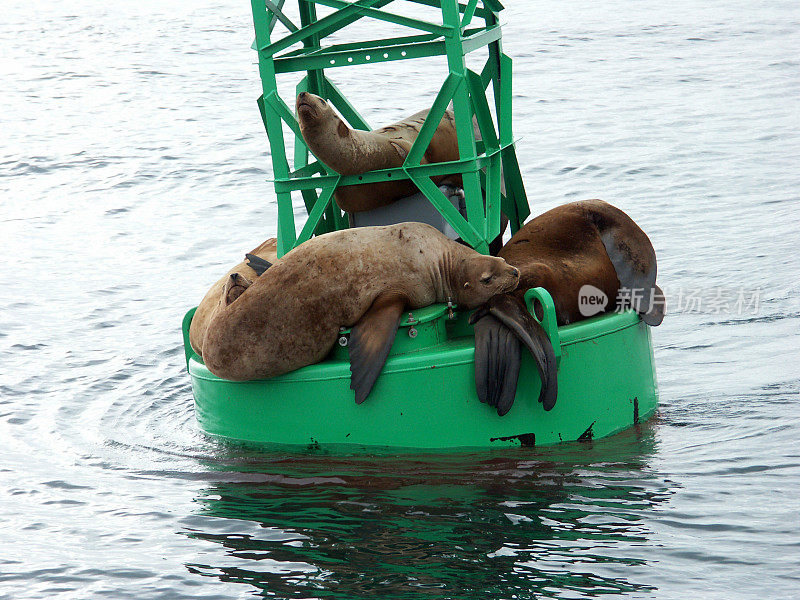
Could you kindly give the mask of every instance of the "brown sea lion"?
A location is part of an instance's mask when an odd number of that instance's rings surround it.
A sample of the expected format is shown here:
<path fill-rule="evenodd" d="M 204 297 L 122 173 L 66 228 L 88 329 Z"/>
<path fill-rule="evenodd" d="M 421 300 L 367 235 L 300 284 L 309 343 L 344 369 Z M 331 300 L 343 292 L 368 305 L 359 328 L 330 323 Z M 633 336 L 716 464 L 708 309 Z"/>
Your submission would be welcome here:
<path fill-rule="evenodd" d="M 521 270 L 520 283 L 515 292 L 494 297 L 471 317 L 476 333 L 476 387 L 480 400 L 496 407 L 499 415 L 505 414 L 513 405 L 519 368 L 521 342 L 531 351 L 543 382 L 540 400 L 546 410 L 551 410 L 557 398 L 556 362 L 551 344 L 541 325 L 528 313 L 523 301 L 524 292 L 533 287 L 544 287 L 553 298 L 558 324 L 563 325 L 576 322 L 603 310 L 582 311 L 579 300 L 583 286 L 593 286 L 609 300 L 604 310 L 631 308 L 639 313 L 647 325 L 656 326 L 663 320 L 665 306 L 663 293 L 656 283 L 657 266 L 655 252 L 649 238 L 625 212 L 601 200 L 588 200 L 563 205 L 546 212 L 524 225 L 497 254 Z"/>
<path fill-rule="evenodd" d="M 238 273 L 251 281 L 259 276 L 262 271 L 258 264 L 250 264 L 257 262 L 249 258 L 229 270 L 226 275 L 213 284 L 198 306 L 191 322 L 189 333 L 191 346 L 198 355 L 202 356 L 202 344 L 208 323 L 213 313 L 217 308 L 222 291 L 231 274 Z M 274 263 L 277 259 L 277 238 L 269 238 L 245 256 L 254 256 L 270 263 Z"/>
<path fill-rule="evenodd" d="M 370 171 L 401 166 L 409 152 L 429 111 L 423 110 L 397 123 L 371 131 L 351 129 L 323 98 L 307 92 L 302 92 L 297 96 L 296 107 L 301 132 L 308 147 L 318 159 L 341 175 L 357 175 Z M 419 190 L 409 179 L 395 181 L 342 186 L 335 191 L 335 198 L 341 209 L 347 212 L 358 212 L 372 209 L 392 203 L 398 199 L 415 193 Z M 422 159 L 422 164 L 452 161 L 460 159 L 453 112 L 447 110 L 444 115 Z M 446 181 L 461 186 L 461 175 L 444 175 L 431 178 L 436 185 Z"/>
<path fill-rule="evenodd" d="M 351 385 L 358 403 L 363 402 L 381 371 L 395 336 L 402 312 L 451 299 L 462 309 L 476 308 L 494 295 L 509 292 L 516 287 L 519 273 L 502 259 L 483 255 L 448 238 L 429 225 L 418 223 L 404 223 L 395 225 L 348 229 L 317 236 L 290 251 L 250 285 L 237 275 L 230 276 L 223 290 L 220 305 L 209 322 L 203 345 L 203 358 L 211 373 L 233 381 L 273 377 L 320 361 L 326 357 L 337 340 L 341 327 L 353 327 L 350 337 Z M 238 287 L 247 288 L 237 297 Z"/>

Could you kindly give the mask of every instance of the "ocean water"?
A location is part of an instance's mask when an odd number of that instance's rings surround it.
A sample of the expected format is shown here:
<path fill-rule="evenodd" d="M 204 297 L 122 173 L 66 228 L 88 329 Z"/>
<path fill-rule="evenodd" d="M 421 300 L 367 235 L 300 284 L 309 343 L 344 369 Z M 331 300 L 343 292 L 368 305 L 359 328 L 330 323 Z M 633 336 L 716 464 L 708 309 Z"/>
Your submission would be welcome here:
<path fill-rule="evenodd" d="M 665 323 L 653 331 L 662 405 L 655 419 L 621 435 L 587 444 L 442 456 L 336 456 L 243 450 L 220 445 L 197 430 L 181 345 L 180 318 L 242 253 L 276 232 L 276 212 L 267 142 L 254 101 L 259 93 L 249 3 L 224 1 L 111 3 L 89 0 L 50 3 L 9 0 L 0 19 L 0 232 L 4 250 L 0 270 L 0 598 L 21 599 L 419 598 L 800 598 L 800 132 L 800 5 L 793 1 L 625 2 L 510 2 L 503 13 L 505 50 L 515 61 L 515 131 L 520 164 L 534 215 L 566 201 L 600 196 L 626 210 L 653 239 L 669 304 Z M 438 62 L 423 60 L 396 65 L 334 70 L 329 74 L 376 126 L 411 113 L 429 104 L 443 75 Z M 359 30 L 385 35 L 385 25 Z"/>

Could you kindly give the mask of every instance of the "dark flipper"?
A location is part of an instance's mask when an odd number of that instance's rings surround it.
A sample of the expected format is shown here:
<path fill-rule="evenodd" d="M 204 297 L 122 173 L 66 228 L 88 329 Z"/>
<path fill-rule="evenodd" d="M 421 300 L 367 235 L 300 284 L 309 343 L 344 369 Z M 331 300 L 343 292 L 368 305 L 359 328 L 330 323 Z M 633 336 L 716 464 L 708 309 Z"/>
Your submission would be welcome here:
<path fill-rule="evenodd" d="M 268 268 L 272 266 L 272 263 L 253 254 L 247 253 L 246 257 L 249 266 L 255 271 L 258 276 L 262 275 Z"/>
<path fill-rule="evenodd" d="M 354 391 L 356 403 L 361 404 L 368 396 L 381 372 L 396 335 L 402 313 L 408 301 L 404 295 L 395 293 L 383 293 L 377 297 L 369 309 L 352 329 L 349 342 L 349 348 L 351 367 L 351 387 Z"/>
<path fill-rule="evenodd" d="M 625 298 L 625 304 L 622 308 L 632 308 L 641 315 L 648 325 L 659 325 L 663 319 L 665 310 L 665 301 L 663 293 L 656 283 L 657 268 L 655 252 L 649 239 L 643 231 L 631 221 L 627 232 L 623 232 L 621 227 L 611 227 L 601 233 L 601 238 L 607 253 L 613 265 L 620 283 L 620 297 Z"/>
<path fill-rule="evenodd" d="M 507 294 L 495 296 L 488 301 L 484 309 L 512 332 L 522 344 L 526 346 L 534 359 L 542 384 L 539 399 L 546 411 L 552 409 L 557 399 L 557 366 L 552 345 L 540 323 L 529 314 L 521 300 Z M 509 372 L 505 371 L 503 375 L 503 388 L 497 391 L 488 390 L 504 400 L 510 409 L 516 390 L 516 377 L 509 386 Z M 479 351 L 476 345 L 476 359 Z M 495 380 L 499 381 L 500 377 L 496 375 Z M 512 368 L 510 364 L 504 368 Z"/>
<path fill-rule="evenodd" d="M 470 321 L 475 324 L 476 338 L 475 370 L 476 390 L 481 401 L 497 406 L 499 415 L 506 414 L 513 404 L 516 392 L 521 356 L 518 340 L 528 348 L 532 355 L 542 382 L 539 399 L 546 411 L 552 409 L 557 399 L 557 366 L 552 345 L 543 328 L 527 311 L 521 301 L 510 295 L 499 295 L 490 299 L 488 303 L 473 315 Z"/>
<path fill-rule="evenodd" d="M 663 320 L 665 313 L 666 303 L 664 294 L 660 287 L 654 284 L 652 294 L 652 301 L 649 306 L 649 310 L 642 314 L 643 321 L 650 326 L 659 326 Z"/>
<path fill-rule="evenodd" d="M 484 312 L 482 317 L 478 315 L 475 324 L 475 377 L 476 391 L 480 401 L 496 408 L 500 416 L 505 415 L 513 404 L 515 395 L 521 360 L 520 344 L 513 333 L 492 315 Z"/>
<path fill-rule="evenodd" d="M 521 345 L 514 332 L 497 320 L 498 326 L 498 357 L 502 357 L 503 361 L 498 361 L 496 392 L 494 400 L 498 415 L 503 416 L 510 410 L 514 402 L 521 363 Z"/>

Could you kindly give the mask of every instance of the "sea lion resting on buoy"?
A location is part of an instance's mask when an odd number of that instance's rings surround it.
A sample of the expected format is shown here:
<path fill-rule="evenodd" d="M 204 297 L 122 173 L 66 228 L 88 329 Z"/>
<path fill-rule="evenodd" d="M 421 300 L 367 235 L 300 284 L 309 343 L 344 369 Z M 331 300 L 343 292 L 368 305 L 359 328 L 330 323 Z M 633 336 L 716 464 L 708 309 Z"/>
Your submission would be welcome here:
<path fill-rule="evenodd" d="M 210 318 L 218 306 L 221 293 L 232 274 L 237 273 L 249 280 L 253 280 L 263 272 L 265 266 L 277 261 L 277 238 L 270 238 L 246 255 L 247 259 L 230 270 L 210 288 L 198 306 L 192 319 L 189 332 L 190 344 L 198 355 L 202 356 L 202 344 Z"/>
<path fill-rule="evenodd" d="M 532 287 L 544 287 L 554 300 L 558 325 L 573 323 L 589 316 L 581 313 L 579 301 L 580 289 L 588 284 L 602 291 L 609 300 L 605 310 L 634 308 L 648 325 L 657 326 L 663 321 L 665 306 L 663 292 L 656 284 L 657 269 L 655 252 L 649 238 L 625 212 L 601 200 L 588 200 L 563 205 L 546 212 L 524 225 L 497 254 L 521 271 L 520 284 L 514 293 L 495 296 L 470 318 L 475 325 L 476 344 L 475 365 L 476 390 L 481 401 L 496 407 L 501 417 L 511 408 L 515 396 L 521 357 L 520 341 L 531 351 L 542 381 L 542 388 L 539 399 L 545 410 L 550 410 L 556 402 L 557 386 L 555 356 L 550 341 L 542 327 L 527 311 L 523 299 L 525 292 Z"/>
<path fill-rule="evenodd" d="M 397 123 L 371 131 L 351 129 L 323 98 L 304 91 L 297 96 L 296 109 L 301 132 L 308 147 L 318 159 L 341 175 L 356 175 L 375 170 L 402 166 L 430 110 L 423 110 Z M 390 204 L 399 199 L 416 193 L 418 189 L 410 179 L 344 186 L 337 187 L 335 198 L 340 208 L 347 212 L 359 212 Z M 458 143 L 453 112 L 446 110 L 421 161 L 422 164 L 459 160 Z M 431 178 L 437 185 L 446 181 L 458 186 L 462 186 L 461 175 L 440 175 Z"/>
<path fill-rule="evenodd" d="M 341 327 L 352 327 L 349 344 L 352 377 L 350 383 L 359 404 L 366 398 L 381 370 L 393 342 L 402 312 L 451 299 L 462 309 L 476 308 L 495 295 L 513 291 L 520 273 L 500 258 L 483 255 L 451 240 L 429 225 L 418 223 L 402 223 L 396 225 L 347 229 L 314 237 L 285 255 L 250 285 L 238 274 L 231 275 L 223 290 L 219 305 L 208 325 L 203 345 L 203 359 L 210 371 L 220 377 L 233 380 L 246 380 L 273 377 L 323 360 L 335 344 Z"/>

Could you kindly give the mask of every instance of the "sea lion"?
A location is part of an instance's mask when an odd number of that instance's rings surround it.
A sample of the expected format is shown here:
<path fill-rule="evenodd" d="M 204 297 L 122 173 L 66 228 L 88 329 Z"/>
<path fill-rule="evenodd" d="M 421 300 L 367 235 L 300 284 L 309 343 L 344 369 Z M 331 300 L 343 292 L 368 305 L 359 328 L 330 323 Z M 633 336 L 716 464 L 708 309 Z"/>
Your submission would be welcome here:
<path fill-rule="evenodd" d="M 520 358 L 520 341 L 531 351 L 543 382 L 540 398 L 545 410 L 551 410 L 557 398 L 557 385 L 555 356 L 549 340 L 542 327 L 528 312 L 523 301 L 524 292 L 533 287 L 544 287 L 553 298 L 558 325 L 564 325 L 587 318 L 579 304 L 580 289 L 588 284 L 602 291 L 610 301 L 604 311 L 631 308 L 637 311 L 647 325 L 656 326 L 663 321 L 665 306 L 663 292 L 656 284 L 657 269 L 655 252 L 649 238 L 625 212 L 601 200 L 588 200 L 563 205 L 546 212 L 524 225 L 497 254 L 521 271 L 520 283 L 515 292 L 493 297 L 471 317 L 476 333 L 476 390 L 481 401 L 496 407 L 501 416 L 508 412 L 514 402 Z"/>
<path fill-rule="evenodd" d="M 237 273 L 248 279 L 253 280 L 261 274 L 265 265 L 257 259 L 273 264 L 277 259 L 277 238 L 269 238 L 246 255 L 246 260 L 231 269 L 210 288 L 198 306 L 192 319 L 189 332 L 190 343 L 195 352 L 202 357 L 202 344 L 208 323 L 219 302 L 221 292 L 232 274 Z"/>
<path fill-rule="evenodd" d="M 246 380 L 273 377 L 323 360 L 335 344 L 341 327 L 352 327 L 349 343 L 351 367 L 351 385 L 358 403 L 364 402 L 381 370 L 393 341 L 403 311 L 452 300 L 462 309 L 476 308 L 494 295 L 509 292 L 516 287 L 520 272 L 502 259 L 483 255 L 451 240 L 429 225 L 418 223 L 403 223 L 395 225 L 346 229 L 317 236 L 290 251 L 250 285 L 236 274 L 230 276 L 222 292 L 219 306 L 208 325 L 203 345 L 203 358 L 210 371 L 220 377 L 233 380 Z M 237 297 L 238 287 L 247 288 Z"/>
<path fill-rule="evenodd" d="M 302 92 L 297 96 L 296 109 L 301 132 L 308 147 L 318 159 L 341 175 L 356 175 L 375 170 L 402 166 L 429 112 L 424 110 L 394 124 L 371 131 L 351 129 L 323 98 L 307 92 Z M 358 212 L 372 209 L 389 204 L 400 198 L 414 194 L 419 190 L 410 179 L 396 181 L 342 186 L 335 191 L 335 199 L 340 208 L 347 212 Z M 453 112 L 446 110 L 421 161 L 422 164 L 459 160 L 458 143 Z M 455 174 L 432 177 L 433 182 L 437 184 L 447 181 L 461 187 L 461 175 Z"/>

